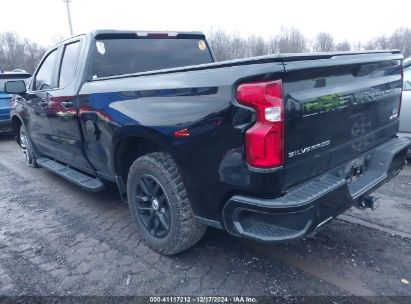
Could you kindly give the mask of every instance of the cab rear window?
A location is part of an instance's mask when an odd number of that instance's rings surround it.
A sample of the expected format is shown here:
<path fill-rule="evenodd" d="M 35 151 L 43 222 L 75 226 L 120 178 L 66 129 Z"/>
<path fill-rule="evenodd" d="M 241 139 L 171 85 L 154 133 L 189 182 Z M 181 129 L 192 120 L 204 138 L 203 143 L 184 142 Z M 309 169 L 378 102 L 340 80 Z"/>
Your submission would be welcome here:
<path fill-rule="evenodd" d="M 212 57 L 207 45 L 203 39 L 181 39 L 139 38 L 132 39 L 108 39 L 96 40 L 94 47 L 94 52 L 92 68 L 92 78 L 95 79 L 105 77 L 128 74 L 179 67 L 209 63 L 213 62 Z"/>

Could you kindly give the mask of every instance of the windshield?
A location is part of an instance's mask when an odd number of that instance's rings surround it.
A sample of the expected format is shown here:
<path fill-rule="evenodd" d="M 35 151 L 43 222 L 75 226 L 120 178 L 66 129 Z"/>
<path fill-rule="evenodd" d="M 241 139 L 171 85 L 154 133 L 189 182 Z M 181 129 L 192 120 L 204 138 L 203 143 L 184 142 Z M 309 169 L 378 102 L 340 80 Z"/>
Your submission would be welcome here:
<path fill-rule="evenodd" d="M 93 79 L 117 75 L 121 75 L 155 70 L 202 64 L 213 62 L 210 52 L 207 45 L 203 39 L 167 39 L 139 38 L 137 39 L 111 39 L 97 40 L 94 49 L 92 72 Z"/>

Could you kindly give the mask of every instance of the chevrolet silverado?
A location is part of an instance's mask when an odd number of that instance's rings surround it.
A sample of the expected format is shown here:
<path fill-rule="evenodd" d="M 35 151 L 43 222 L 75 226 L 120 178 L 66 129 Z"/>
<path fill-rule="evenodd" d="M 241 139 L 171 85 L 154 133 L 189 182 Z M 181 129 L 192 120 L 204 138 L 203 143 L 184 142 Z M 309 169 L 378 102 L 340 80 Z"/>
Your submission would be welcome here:
<path fill-rule="evenodd" d="M 397 137 L 402 92 L 403 58 L 399 51 L 343 52 L 300 54 L 279 54 L 232 61 L 216 62 L 203 33 L 194 32 L 144 32 L 100 30 L 83 35 L 75 36 L 56 45 L 43 57 L 27 89 L 23 81 L 5 82 L 5 91 L 13 95 L 11 117 L 27 165 L 43 167 L 90 191 L 100 191 L 110 182 L 117 184 L 121 199 L 126 202 L 143 238 L 150 247 L 164 254 L 176 254 L 190 247 L 200 240 L 208 226 L 224 229 L 231 234 L 266 242 L 284 242 L 309 235 L 351 207 L 376 208 L 379 201 L 370 194 L 402 169 L 410 142 L 407 138 Z"/>

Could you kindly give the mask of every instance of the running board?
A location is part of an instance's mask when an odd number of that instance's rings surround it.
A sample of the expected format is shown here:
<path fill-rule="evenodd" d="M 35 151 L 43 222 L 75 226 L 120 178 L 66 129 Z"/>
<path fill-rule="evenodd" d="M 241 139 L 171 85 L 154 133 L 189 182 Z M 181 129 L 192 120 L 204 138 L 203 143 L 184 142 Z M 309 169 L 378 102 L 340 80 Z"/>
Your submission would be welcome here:
<path fill-rule="evenodd" d="M 85 190 L 93 192 L 97 192 L 104 189 L 105 187 L 104 183 L 97 179 L 89 176 L 75 169 L 69 167 L 51 159 L 43 157 L 38 159 L 37 160 L 38 165 L 58 175 L 79 186 Z"/>

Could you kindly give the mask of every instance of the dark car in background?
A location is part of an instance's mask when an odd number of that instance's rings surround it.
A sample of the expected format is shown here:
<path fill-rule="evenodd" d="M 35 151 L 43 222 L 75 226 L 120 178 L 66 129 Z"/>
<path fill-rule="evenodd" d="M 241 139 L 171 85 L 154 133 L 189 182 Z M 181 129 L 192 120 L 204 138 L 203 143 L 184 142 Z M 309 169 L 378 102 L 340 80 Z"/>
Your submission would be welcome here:
<path fill-rule="evenodd" d="M 30 80 L 31 75 L 25 71 L 20 69 L 9 72 L 4 72 L 0 71 L 0 132 L 9 132 L 13 130 L 12 127 L 10 115 L 11 99 L 12 95 L 4 92 L 4 83 L 10 80 L 24 80 L 28 84 Z"/>

